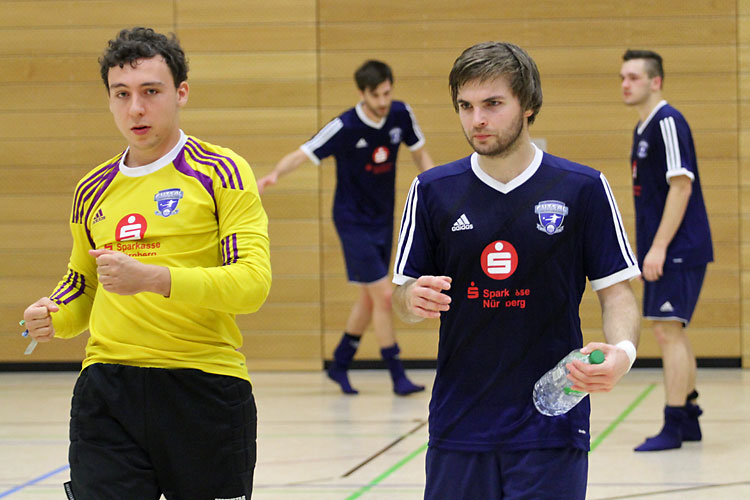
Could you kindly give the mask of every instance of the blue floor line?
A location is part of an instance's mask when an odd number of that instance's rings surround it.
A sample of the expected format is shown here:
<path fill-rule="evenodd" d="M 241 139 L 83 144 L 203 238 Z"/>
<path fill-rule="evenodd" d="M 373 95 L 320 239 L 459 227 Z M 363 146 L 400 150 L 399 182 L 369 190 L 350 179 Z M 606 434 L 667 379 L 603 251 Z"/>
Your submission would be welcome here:
<path fill-rule="evenodd" d="M 10 489 L 0 493 L 0 498 L 4 498 L 25 488 L 33 485 L 59 473 L 69 469 L 69 465 L 67 463 L 66 465 L 33 479 L 23 484 L 14 487 Z"/>

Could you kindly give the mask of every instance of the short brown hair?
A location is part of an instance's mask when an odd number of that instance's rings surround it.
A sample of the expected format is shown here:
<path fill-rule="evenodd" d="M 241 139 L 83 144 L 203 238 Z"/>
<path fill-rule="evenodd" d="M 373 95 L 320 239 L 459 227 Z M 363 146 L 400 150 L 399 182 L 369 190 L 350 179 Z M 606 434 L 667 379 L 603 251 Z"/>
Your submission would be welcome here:
<path fill-rule="evenodd" d="M 623 56 L 623 61 L 627 62 L 627 61 L 635 59 L 643 59 L 645 62 L 645 67 L 647 75 L 651 78 L 658 76 L 664 79 L 663 60 L 659 54 L 653 51 L 647 50 L 638 50 L 628 49 Z"/>
<path fill-rule="evenodd" d="M 539 71 L 533 59 L 521 48 L 511 43 L 490 41 L 477 44 L 465 50 L 455 61 L 449 77 L 449 82 L 454 108 L 458 111 L 457 95 L 461 87 L 470 81 L 477 80 L 484 81 L 507 76 L 512 93 L 519 99 L 522 110 L 533 110 L 532 114 L 528 119 L 528 123 L 532 124 L 542 105 L 543 99 Z"/>

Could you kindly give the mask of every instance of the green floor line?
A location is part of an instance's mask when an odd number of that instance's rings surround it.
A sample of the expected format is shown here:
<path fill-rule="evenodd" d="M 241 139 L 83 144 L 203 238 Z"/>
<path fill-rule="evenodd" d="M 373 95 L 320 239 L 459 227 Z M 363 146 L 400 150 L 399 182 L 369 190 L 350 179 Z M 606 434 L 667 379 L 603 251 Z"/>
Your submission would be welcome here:
<path fill-rule="evenodd" d="M 595 438 L 591 444 L 589 453 L 592 453 L 611 432 L 635 409 L 649 394 L 657 385 L 653 382 L 607 427 L 604 431 Z"/>
<path fill-rule="evenodd" d="M 382 474 L 353 494 L 346 498 L 346 500 L 353 500 L 358 498 L 382 481 L 422 452 L 428 447 L 427 443 L 426 443 L 391 467 Z"/>

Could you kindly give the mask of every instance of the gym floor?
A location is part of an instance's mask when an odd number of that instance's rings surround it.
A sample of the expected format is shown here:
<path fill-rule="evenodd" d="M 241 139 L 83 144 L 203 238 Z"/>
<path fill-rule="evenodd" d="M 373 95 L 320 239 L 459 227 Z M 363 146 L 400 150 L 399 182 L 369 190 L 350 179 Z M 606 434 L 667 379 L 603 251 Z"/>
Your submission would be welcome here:
<path fill-rule="evenodd" d="M 259 415 L 258 461 L 255 473 L 253 500 L 418 500 L 422 498 L 429 394 L 434 372 L 430 370 L 409 370 L 411 378 L 428 386 L 427 392 L 400 398 L 391 393 L 388 373 L 376 370 L 352 370 L 351 383 L 361 391 L 357 396 L 343 396 L 322 372 L 251 372 Z M 635 453 L 631 450 L 647 436 L 656 434 L 661 427 L 663 400 L 661 369 L 633 369 L 611 393 L 593 395 L 588 500 L 643 499 L 655 500 L 732 499 L 750 498 L 750 371 L 737 369 L 699 369 L 698 388 L 701 394 L 703 442 L 685 443 L 681 449 L 652 453 Z M 69 404 L 76 372 L 52 372 L 48 373 L 0 373 L 0 498 L 11 500 L 37 500 L 65 498 L 61 484 L 69 479 L 67 460 Z"/>

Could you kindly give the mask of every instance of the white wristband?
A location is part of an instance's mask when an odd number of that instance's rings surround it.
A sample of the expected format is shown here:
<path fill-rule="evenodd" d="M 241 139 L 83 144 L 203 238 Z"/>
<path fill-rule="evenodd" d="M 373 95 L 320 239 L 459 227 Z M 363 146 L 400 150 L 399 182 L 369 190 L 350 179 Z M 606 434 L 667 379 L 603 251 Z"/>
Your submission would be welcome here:
<path fill-rule="evenodd" d="M 628 371 L 631 369 L 636 359 L 636 349 L 634 345 L 630 340 L 624 340 L 617 343 L 616 347 L 623 349 L 626 353 L 630 361 L 630 365 Z"/>

